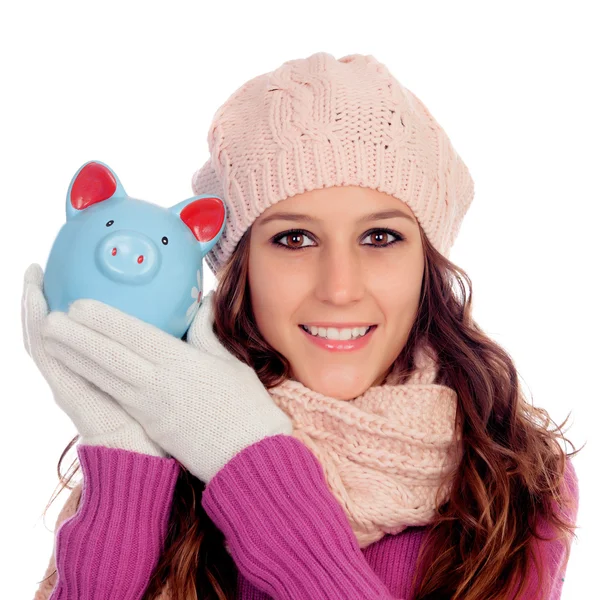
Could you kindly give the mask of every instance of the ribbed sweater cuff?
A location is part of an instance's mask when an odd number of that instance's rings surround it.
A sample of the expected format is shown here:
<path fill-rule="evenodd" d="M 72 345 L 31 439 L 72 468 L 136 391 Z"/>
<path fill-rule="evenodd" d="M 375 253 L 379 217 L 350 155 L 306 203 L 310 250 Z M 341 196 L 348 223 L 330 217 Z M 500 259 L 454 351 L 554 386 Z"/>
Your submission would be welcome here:
<path fill-rule="evenodd" d="M 389 591 L 369 565 L 361 551 L 343 509 L 328 488 L 321 465 L 309 449 L 293 436 L 275 435 L 266 438 L 246 448 L 235 456 L 211 479 L 204 492 L 202 503 L 208 515 L 224 534 L 237 567 L 250 582 L 274 598 L 281 599 L 392 599 Z"/>
<path fill-rule="evenodd" d="M 98 599 L 118 598 L 124 600 L 140 599 L 147 586 L 151 575 L 158 561 L 165 540 L 175 484 L 179 473 L 177 460 L 99 446 L 78 445 L 77 451 L 83 472 L 82 493 L 77 513 L 62 524 L 56 534 L 56 560 L 58 579 L 51 600 Z"/>

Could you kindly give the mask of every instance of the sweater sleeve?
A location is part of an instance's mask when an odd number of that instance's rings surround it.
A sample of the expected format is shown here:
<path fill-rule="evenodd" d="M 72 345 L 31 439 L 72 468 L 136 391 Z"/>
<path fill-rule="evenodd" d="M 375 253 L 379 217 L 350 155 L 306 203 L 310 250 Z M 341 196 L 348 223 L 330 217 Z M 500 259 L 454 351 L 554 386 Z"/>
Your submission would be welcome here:
<path fill-rule="evenodd" d="M 224 534 L 231 554 L 240 572 L 256 587 L 277 600 L 329 599 L 344 600 L 351 598 L 392 600 L 393 596 L 368 563 L 363 554 L 342 508 L 328 487 L 319 461 L 303 443 L 292 436 L 280 434 L 268 437 L 244 449 L 235 456 L 210 480 L 203 494 L 202 503 L 208 515 Z"/>
<path fill-rule="evenodd" d="M 179 473 L 177 460 L 99 446 L 79 445 L 77 450 L 83 473 L 83 482 L 79 490 L 74 489 L 59 517 L 53 554 L 46 575 L 34 599 L 43 600 L 48 599 L 49 586 L 54 586 L 48 600 L 102 599 L 113 598 L 132 600 L 141 598 L 157 563 L 165 540 L 175 484 Z M 53 562 L 56 566 L 56 574 L 52 576 Z"/>

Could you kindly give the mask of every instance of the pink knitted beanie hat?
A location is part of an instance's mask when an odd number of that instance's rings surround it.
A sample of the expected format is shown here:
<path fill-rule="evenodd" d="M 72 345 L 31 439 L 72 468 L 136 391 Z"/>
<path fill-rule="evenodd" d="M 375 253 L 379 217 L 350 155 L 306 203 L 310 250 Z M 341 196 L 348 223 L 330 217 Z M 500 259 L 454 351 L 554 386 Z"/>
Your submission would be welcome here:
<path fill-rule="evenodd" d="M 217 194 L 225 200 L 228 210 L 226 227 L 219 241 L 206 256 L 207 264 L 217 276 L 245 232 L 264 210 L 281 200 L 312 189 L 349 185 L 372 188 L 398 198 L 410 207 L 432 245 L 446 257 L 474 196 L 474 183 L 467 168 L 452 146 L 448 137 L 420 100 L 392 76 L 386 67 L 370 55 L 351 55 L 338 59 L 322 51 L 304 59 L 289 60 L 275 70 L 252 79 L 240 87 L 216 112 L 208 134 L 210 158 L 193 176 L 192 185 L 195 194 Z"/>

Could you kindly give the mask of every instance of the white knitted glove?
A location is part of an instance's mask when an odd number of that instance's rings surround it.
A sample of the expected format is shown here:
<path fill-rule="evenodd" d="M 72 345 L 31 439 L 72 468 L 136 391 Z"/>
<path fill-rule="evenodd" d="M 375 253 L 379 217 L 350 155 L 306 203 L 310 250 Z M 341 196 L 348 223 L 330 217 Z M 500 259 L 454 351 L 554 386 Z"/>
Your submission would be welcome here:
<path fill-rule="evenodd" d="M 46 350 L 65 365 L 112 396 L 140 423 L 153 440 L 200 480 L 207 482 L 238 452 L 265 437 L 282 433 L 291 435 L 292 421 L 274 402 L 253 369 L 227 352 L 213 334 L 212 295 L 208 294 L 203 300 L 195 318 L 193 338 L 207 340 L 205 351 L 140 320 L 98 301 L 85 299 L 74 302 L 67 313 L 51 312 L 43 332 Z"/>
<path fill-rule="evenodd" d="M 23 339 L 26 350 L 33 360 L 51 389 L 56 403 L 70 417 L 80 436 L 80 444 L 104 446 L 159 456 L 166 456 L 165 452 L 150 439 L 139 424 L 119 405 L 108 395 L 78 375 L 71 371 L 45 351 L 41 331 L 48 316 L 48 307 L 43 292 L 43 269 L 37 264 L 33 264 L 25 271 L 21 307 L 21 315 Z"/>

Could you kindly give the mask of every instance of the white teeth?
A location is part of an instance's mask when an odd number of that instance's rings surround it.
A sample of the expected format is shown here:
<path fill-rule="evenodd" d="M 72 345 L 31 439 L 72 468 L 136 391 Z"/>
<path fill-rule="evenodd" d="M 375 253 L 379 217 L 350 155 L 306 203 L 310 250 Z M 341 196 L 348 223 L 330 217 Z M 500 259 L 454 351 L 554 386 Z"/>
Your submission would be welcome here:
<path fill-rule="evenodd" d="M 362 327 L 338 329 L 331 327 L 327 328 L 311 326 L 310 329 L 306 326 L 302 325 L 305 330 L 315 336 L 327 339 L 338 340 L 342 340 L 356 339 L 364 336 L 369 329 L 369 327 Z"/>

